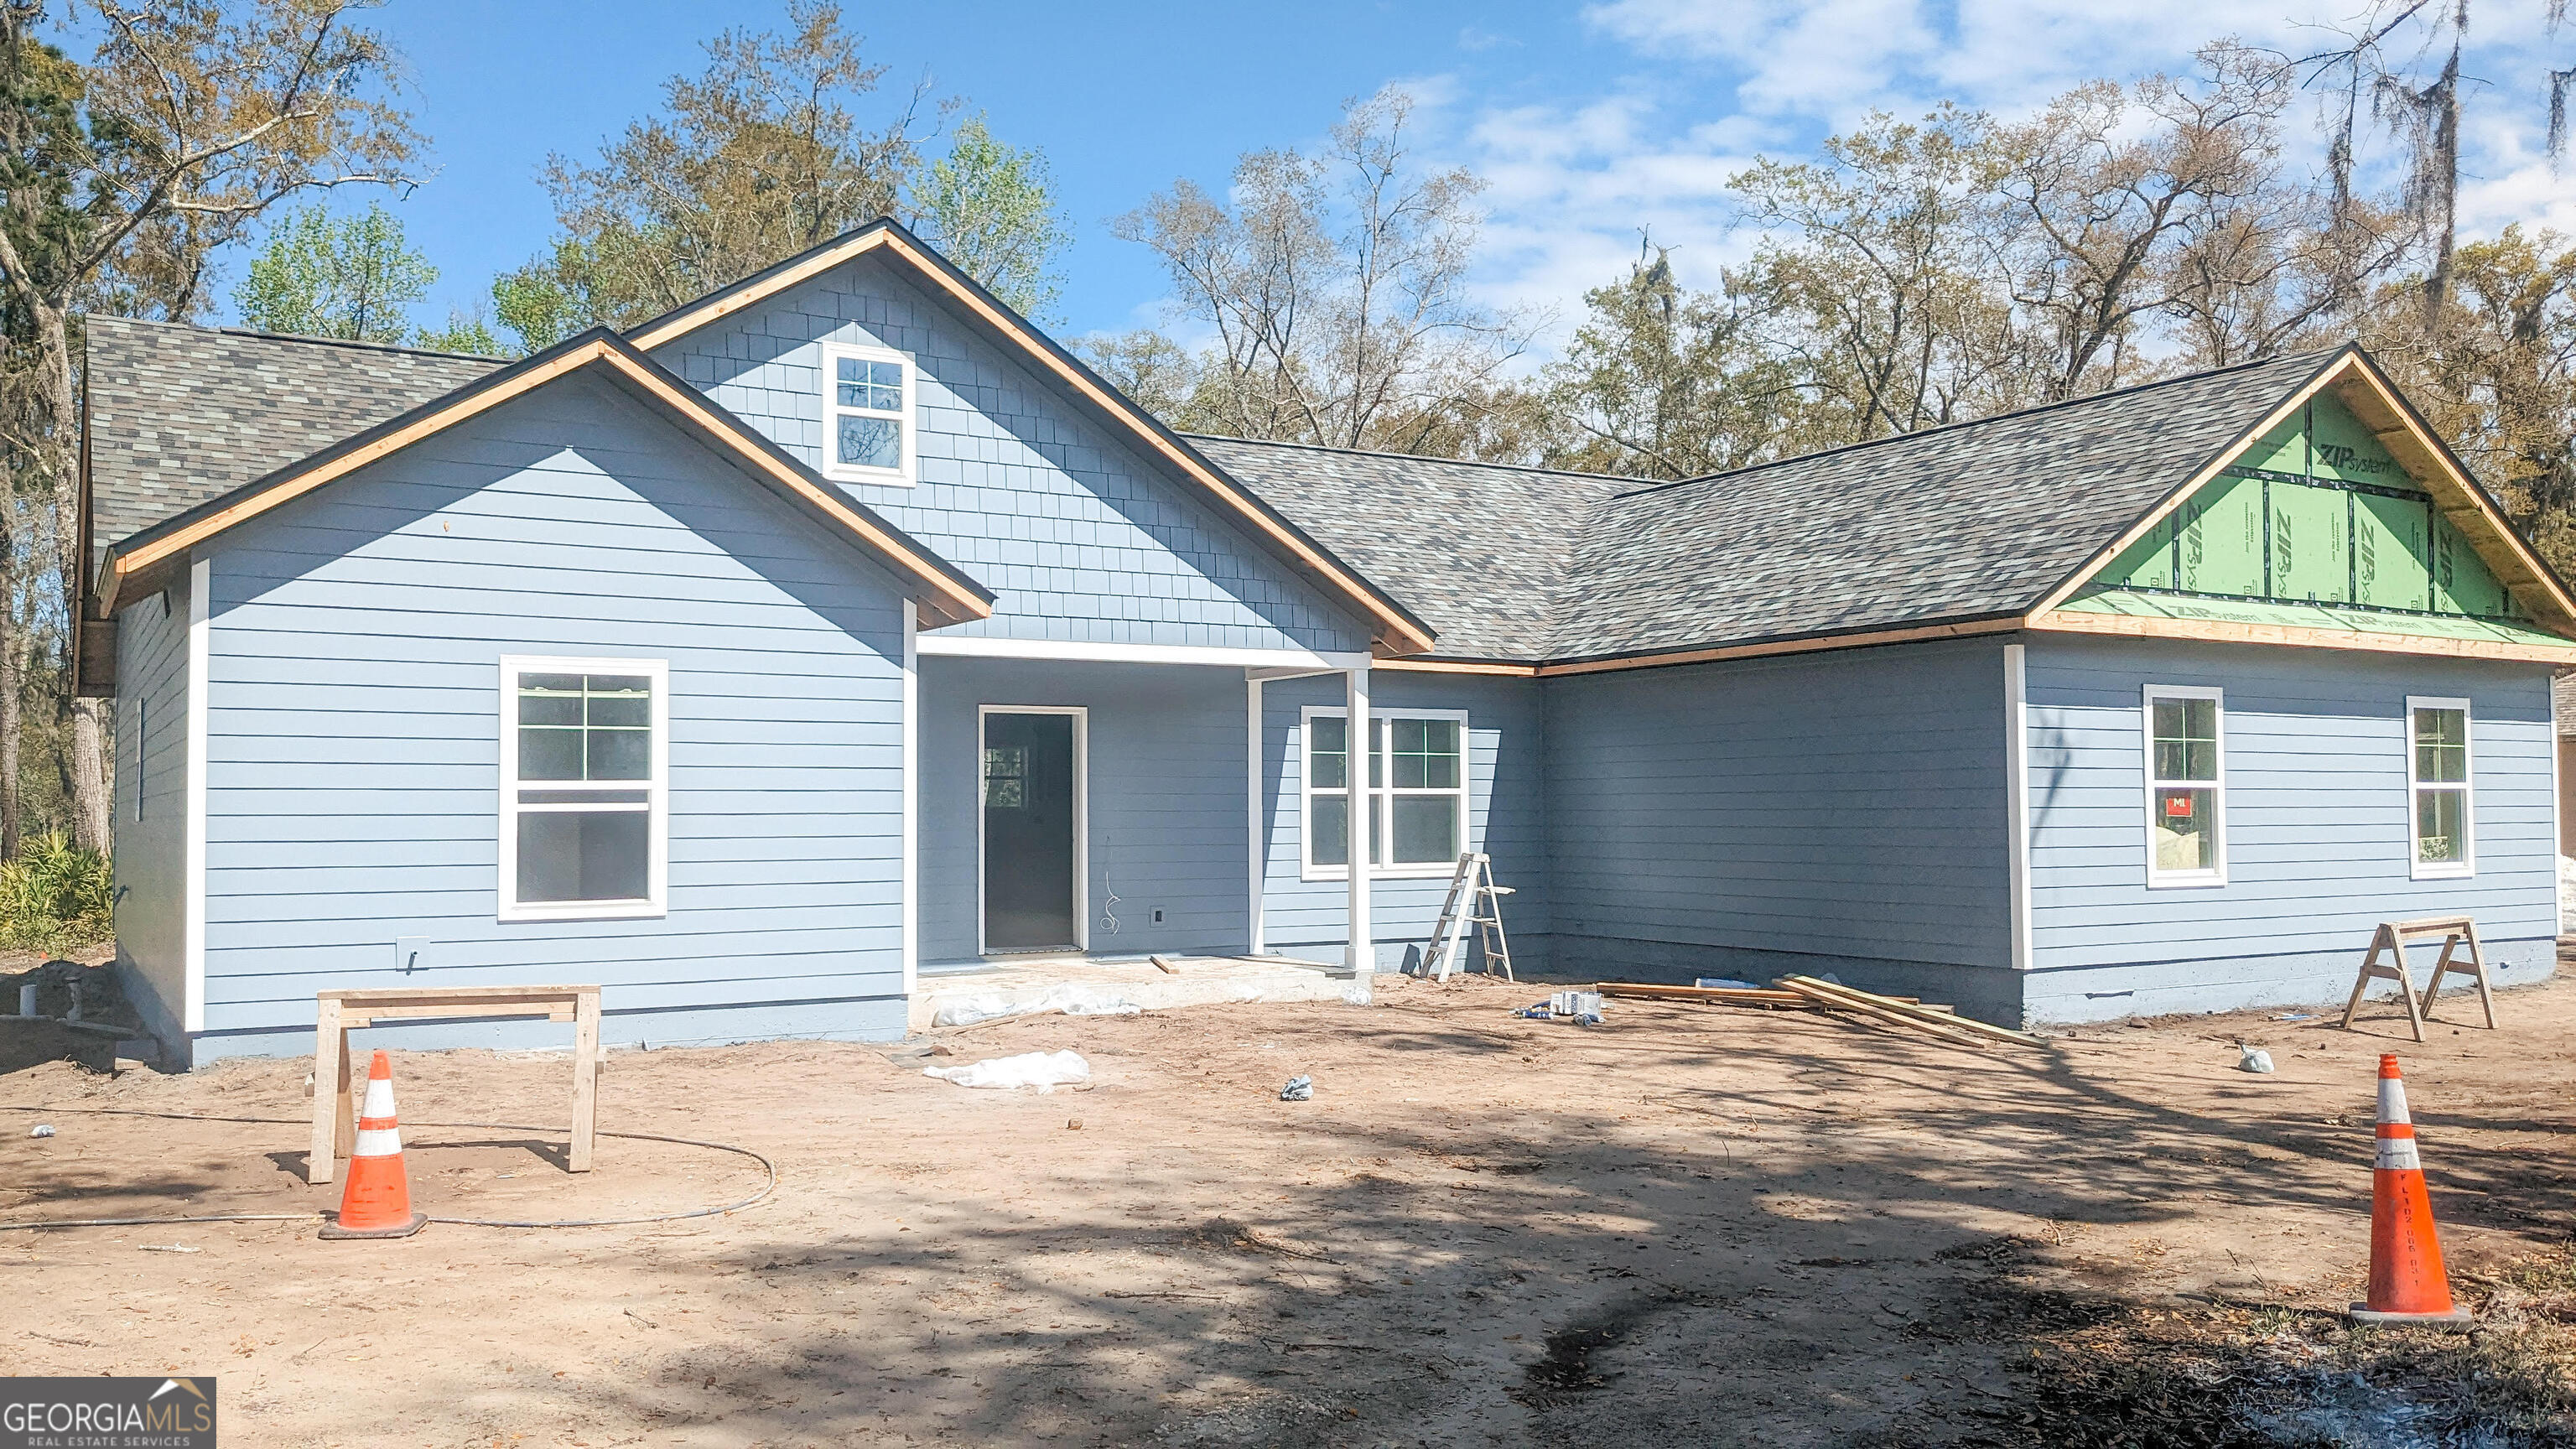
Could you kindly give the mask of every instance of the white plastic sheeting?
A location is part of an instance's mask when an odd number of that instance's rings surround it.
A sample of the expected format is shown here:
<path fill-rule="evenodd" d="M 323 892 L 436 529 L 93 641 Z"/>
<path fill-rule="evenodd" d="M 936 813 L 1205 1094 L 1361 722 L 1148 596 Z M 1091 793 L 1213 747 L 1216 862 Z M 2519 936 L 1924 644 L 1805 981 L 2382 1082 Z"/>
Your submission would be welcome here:
<path fill-rule="evenodd" d="M 971 1088 L 1032 1088 L 1044 1094 L 1058 1086 L 1088 1083 L 1091 1075 L 1086 1060 L 1073 1050 L 1063 1050 L 1051 1053 L 1027 1053 L 1009 1057 L 980 1060 L 963 1066 L 924 1068 L 924 1075 Z"/>

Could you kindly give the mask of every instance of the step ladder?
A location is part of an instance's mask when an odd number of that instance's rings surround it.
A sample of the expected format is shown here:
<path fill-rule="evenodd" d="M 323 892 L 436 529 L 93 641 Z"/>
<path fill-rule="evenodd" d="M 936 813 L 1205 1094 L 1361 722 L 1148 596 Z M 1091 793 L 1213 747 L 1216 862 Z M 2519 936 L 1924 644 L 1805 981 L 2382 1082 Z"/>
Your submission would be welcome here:
<path fill-rule="evenodd" d="M 1500 898 L 1514 892 L 1493 882 L 1489 855 L 1481 853 L 1461 854 L 1439 919 L 1419 968 L 1420 976 L 1446 981 L 1454 971 L 1464 972 L 1463 955 L 1468 929 L 1473 926 L 1489 975 L 1498 968 L 1506 980 L 1515 980 L 1501 916 Z"/>

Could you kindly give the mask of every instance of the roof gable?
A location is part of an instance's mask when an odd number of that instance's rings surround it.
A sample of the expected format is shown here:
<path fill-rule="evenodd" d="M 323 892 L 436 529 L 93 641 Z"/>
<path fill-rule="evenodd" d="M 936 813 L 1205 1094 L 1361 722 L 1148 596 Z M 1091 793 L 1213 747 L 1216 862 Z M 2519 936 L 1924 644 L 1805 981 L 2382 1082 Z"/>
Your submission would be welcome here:
<path fill-rule="evenodd" d="M 336 480 L 521 396 L 576 374 L 600 376 L 671 421 L 754 481 L 865 550 L 905 580 L 928 619 L 958 623 L 990 615 L 992 597 L 981 585 L 876 514 L 829 485 L 772 443 L 612 333 L 597 328 L 514 365 L 496 371 L 240 487 L 219 494 L 110 545 L 100 566 L 96 593 L 102 612 L 112 613 L 209 540 Z"/>
<path fill-rule="evenodd" d="M 1220 515 L 1330 596 L 1348 602 L 1370 622 L 1382 647 L 1392 653 L 1414 653 L 1434 647 L 1434 631 L 1383 589 L 1218 466 L 895 222 L 881 219 L 629 331 L 629 340 L 650 351 L 724 320 L 867 254 L 902 267 L 932 295 L 1025 360 L 1033 372 L 1216 506 Z"/>

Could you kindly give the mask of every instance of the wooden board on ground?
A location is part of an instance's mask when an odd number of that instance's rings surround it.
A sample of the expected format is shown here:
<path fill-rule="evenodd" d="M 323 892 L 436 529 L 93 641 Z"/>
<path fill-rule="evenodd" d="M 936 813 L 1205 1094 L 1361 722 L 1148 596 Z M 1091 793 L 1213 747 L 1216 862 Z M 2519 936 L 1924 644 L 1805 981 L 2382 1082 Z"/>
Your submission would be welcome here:
<path fill-rule="evenodd" d="M 1803 976 L 1783 977 L 1774 985 L 1829 1004 L 1838 1004 L 1854 1011 L 1911 1025 L 1933 1035 L 1981 1044 L 1999 1040 L 2030 1046 L 2046 1046 L 2046 1040 L 2031 1034 L 1991 1025 L 1965 1016 L 1941 1014 L 1891 998 Z"/>

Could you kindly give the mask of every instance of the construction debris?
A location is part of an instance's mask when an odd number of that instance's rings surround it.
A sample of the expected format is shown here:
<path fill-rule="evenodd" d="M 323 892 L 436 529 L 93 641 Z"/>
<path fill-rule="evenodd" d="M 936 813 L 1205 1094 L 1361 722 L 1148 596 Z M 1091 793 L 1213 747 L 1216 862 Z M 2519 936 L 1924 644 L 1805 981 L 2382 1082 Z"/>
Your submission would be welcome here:
<path fill-rule="evenodd" d="M 922 1074 L 964 1087 L 1010 1089 L 1029 1087 L 1043 1094 L 1059 1086 L 1080 1086 L 1089 1083 L 1090 1073 L 1086 1060 L 1069 1049 L 1050 1053 L 1033 1052 L 1007 1057 L 981 1060 L 964 1066 L 924 1068 Z"/>
<path fill-rule="evenodd" d="M 1885 1025 L 1902 1026 L 1957 1044 L 1984 1046 L 2001 1039 L 2023 1045 L 2046 1045 L 2044 1038 L 1961 1017 L 1952 1006 L 1923 1003 L 1912 997 L 1882 996 L 1816 978 L 1792 975 L 1774 982 L 1770 988 L 1689 986 L 1603 982 L 1594 987 L 1598 996 L 1697 1003 L 1763 1010 L 1801 1010 L 1850 1015 Z M 1526 1016 L 1543 1015 L 1541 1007 L 1517 1013 Z"/>
<path fill-rule="evenodd" d="M 1288 1102 L 1299 1102 L 1312 1100 L 1314 1093 L 1313 1078 L 1309 1075 L 1302 1074 L 1289 1079 L 1280 1094 L 1280 1100 Z"/>

